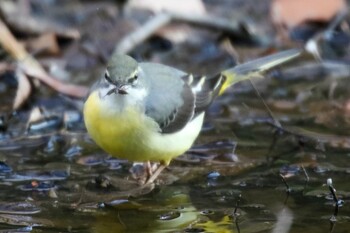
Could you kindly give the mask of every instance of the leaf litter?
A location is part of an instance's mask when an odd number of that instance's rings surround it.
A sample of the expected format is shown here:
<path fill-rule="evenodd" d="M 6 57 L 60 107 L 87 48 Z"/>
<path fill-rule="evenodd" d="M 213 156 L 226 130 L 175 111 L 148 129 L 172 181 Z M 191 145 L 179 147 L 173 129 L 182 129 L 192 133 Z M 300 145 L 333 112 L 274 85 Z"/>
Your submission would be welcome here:
<path fill-rule="evenodd" d="M 269 1 L 192 1 L 194 8 L 184 7 L 191 13 L 181 10 L 183 5 L 171 0 L 160 3 L 156 1 L 144 7 L 136 1 L 129 3 L 63 1 L 59 4 L 33 0 L 29 1 L 2 1 L 0 5 L 1 12 L 2 48 L 7 51 L 7 58 L 1 60 L 1 77 L 11 71 L 15 79 L 0 79 L 0 94 L 4 93 L 1 116 L 4 120 L 1 132 L 0 153 L 0 184 L 3 191 L 0 196 L 4 201 L 0 230 L 10 231 L 11 227 L 18 227 L 17 232 L 48 230 L 58 232 L 69 229 L 79 232 L 109 232 L 105 225 L 111 225 L 116 229 L 126 229 L 136 232 L 143 230 L 203 231 L 240 229 L 249 232 L 269 231 L 281 226 L 279 214 L 283 212 L 281 205 L 289 205 L 289 217 L 293 216 L 291 230 L 323 232 L 303 222 L 314 221 L 324 225 L 324 217 L 332 214 L 326 201 L 319 201 L 327 196 L 327 189 L 320 185 L 326 175 L 337 181 L 338 193 L 346 200 L 349 186 L 345 181 L 348 174 L 348 105 L 347 78 L 349 71 L 346 65 L 347 53 L 339 53 L 332 44 L 340 37 L 326 37 L 328 31 L 334 29 L 348 36 L 347 19 L 343 18 L 332 26 L 320 26 L 321 36 L 310 37 L 318 45 L 315 57 L 323 62 L 318 64 L 311 55 L 300 59 L 298 63 L 270 72 L 263 81 L 241 84 L 216 101 L 209 111 L 203 131 L 195 145 L 189 152 L 173 161 L 169 169 L 162 173 L 157 186 L 141 187 L 129 172 L 133 164 L 115 158 L 111 159 L 93 143 L 84 130 L 81 112 L 81 101 L 64 96 L 84 97 L 90 84 L 100 76 L 106 61 L 115 50 L 127 51 L 140 60 L 162 62 L 198 74 L 211 74 L 244 61 L 288 47 L 298 46 L 290 37 L 281 42 L 270 32 L 276 29 L 268 15 Z M 344 222 L 350 211 L 345 204 L 339 211 L 337 229 L 347 229 Z M 258 90 L 276 119 L 272 119 L 254 88 Z M 282 174 L 291 191 L 287 196 L 279 174 Z M 65 210 L 75 214 L 71 219 L 64 217 Z M 291 31 L 295 24 L 285 21 L 281 24 L 292 25 L 286 29 Z M 62 72 L 51 72 L 54 63 Z M 208 208 L 213 215 L 200 215 Z M 240 213 L 233 222 L 233 211 Z M 159 50 L 159 42 L 168 43 Z M 124 47 L 131 38 L 138 39 Z M 171 29 L 174 25 L 178 27 L 176 34 Z M 274 120 L 280 122 L 281 128 L 276 127 Z M 309 178 L 305 185 L 305 173 Z M 9 80 L 15 80 L 10 87 Z M 26 210 L 33 216 L 26 216 Z M 152 24 L 151 30 L 145 26 Z M 297 22 L 308 21 L 303 18 Z"/>

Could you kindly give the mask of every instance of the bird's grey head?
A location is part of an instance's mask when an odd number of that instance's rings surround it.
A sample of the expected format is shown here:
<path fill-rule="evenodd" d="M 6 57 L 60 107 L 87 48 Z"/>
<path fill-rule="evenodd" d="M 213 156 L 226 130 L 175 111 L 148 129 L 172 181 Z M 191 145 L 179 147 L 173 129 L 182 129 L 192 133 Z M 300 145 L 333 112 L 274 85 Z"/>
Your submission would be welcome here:
<path fill-rule="evenodd" d="M 104 83 L 107 84 L 109 91 L 105 94 L 109 95 L 113 93 L 116 94 L 125 95 L 129 94 L 131 89 L 135 89 L 141 87 L 139 77 L 140 69 L 137 61 L 131 57 L 127 55 L 119 54 L 114 54 L 108 64 L 104 76 Z"/>

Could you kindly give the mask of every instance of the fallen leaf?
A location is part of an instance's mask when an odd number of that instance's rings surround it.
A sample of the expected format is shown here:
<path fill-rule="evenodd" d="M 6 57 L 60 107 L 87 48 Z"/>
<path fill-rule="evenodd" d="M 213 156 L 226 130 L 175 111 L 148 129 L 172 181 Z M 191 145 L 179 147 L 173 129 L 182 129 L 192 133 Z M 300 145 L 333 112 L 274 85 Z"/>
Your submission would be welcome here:
<path fill-rule="evenodd" d="M 287 29 L 290 29 L 303 23 L 312 21 L 317 22 L 327 22 L 331 20 L 336 14 L 347 7 L 345 0 L 273 0 L 271 7 L 271 16 L 273 21 L 276 25 L 281 26 Z"/>
<path fill-rule="evenodd" d="M 60 49 L 57 40 L 56 34 L 52 33 L 45 33 L 36 38 L 33 39 L 26 42 L 26 46 L 28 50 L 29 50 L 31 54 L 39 54 L 37 53 L 48 55 L 57 55 L 60 53 Z"/>
<path fill-rule="evenodd" d="M 29 81 L 25 74 L 19 69 L 17 69 L 16 72 L 16 76 L 18 81 L 18 85 L 15 98 L 13 105 L 13 110 L 16 110 L 23 105 L 28 98 L 31 92 L 31 86 Z"/>
<path fill-rule="evenodd" d="M 47 73 L 40 63 L 27 52 L 23 45 L 18 42 L 4 23 L 0 19 L 0 43 L 7 52 L 16 59 L 19 64 L 18 67 L 26 74 L 33 77 L 38 79 L 54 89 L 64 94 L 80 98 L 85 97 L 88 91 L 87 87 L 70 84 L 63 83 L 47 74 Z"/>
<path fill-rule="evenodd" d="M 29 6 L 31 4 L 30 1 L 0 1 L 0 10 L 3 17 L 10 26 L 10 27 L 23 34 L 38 35 L 49 31 L 53 32 L 58 36 L 62 38 L 73 39 L 77 39 L 81 38 L 80 33 L 77 29 L 68 27 L 61 25 L 49 20 L 42 20 L 44 18 L 34 17 Z"/>

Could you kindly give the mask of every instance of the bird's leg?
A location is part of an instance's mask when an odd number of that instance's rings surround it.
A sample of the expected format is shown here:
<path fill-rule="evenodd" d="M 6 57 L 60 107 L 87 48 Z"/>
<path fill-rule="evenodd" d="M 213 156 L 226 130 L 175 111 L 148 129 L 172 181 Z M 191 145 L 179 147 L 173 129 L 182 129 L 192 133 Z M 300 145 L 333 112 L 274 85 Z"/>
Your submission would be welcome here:
<path fill-rule="evenodd" d="M 153 170 L 152 165 L 150 161 L 148 161 L 144 163 L 144 166 L 146 170 L 147 178 L 148 180 L 153 174 Z"/>
<path fill-rule="evenodd" d="M 153 183 L 164 169 L 168 166 L 168 163 L 166 163 L 162 161 L 158 167 L 148 179 L 145 183 L 145 185 L 147 185 Z"/>

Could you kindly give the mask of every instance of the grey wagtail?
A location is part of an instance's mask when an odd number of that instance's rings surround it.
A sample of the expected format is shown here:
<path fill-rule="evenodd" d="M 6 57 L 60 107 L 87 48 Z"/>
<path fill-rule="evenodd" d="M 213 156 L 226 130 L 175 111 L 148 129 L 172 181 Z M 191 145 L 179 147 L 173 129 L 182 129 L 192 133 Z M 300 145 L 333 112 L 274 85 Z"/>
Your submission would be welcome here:
<path fill-rule="evenodd" d="M 183 71 L 162 64 L 143 62 L 139 63 L 128 55 L 115 54 L 111 57 L 104 75 L 94 86 L 84 105 L 84 119 L 88 132 L 97 144 L 112 156 L 131 161 L 143 162 L 147 161 L 160 162 L 160 165 L 146 183 L 152 183 L 163 169 L 169 164 L 171 160 L 187 151 L 192 145 L 200 132 L 206 110 L 217 96 L 221 94 L 229 87 L 239 81 L 255 76 L 261 76 L 262 72 L 292 59 L 300 55 L 300 50 L 292 49 L 254 60 L 224 71 L 212 77 L 196 77 Z"/>

